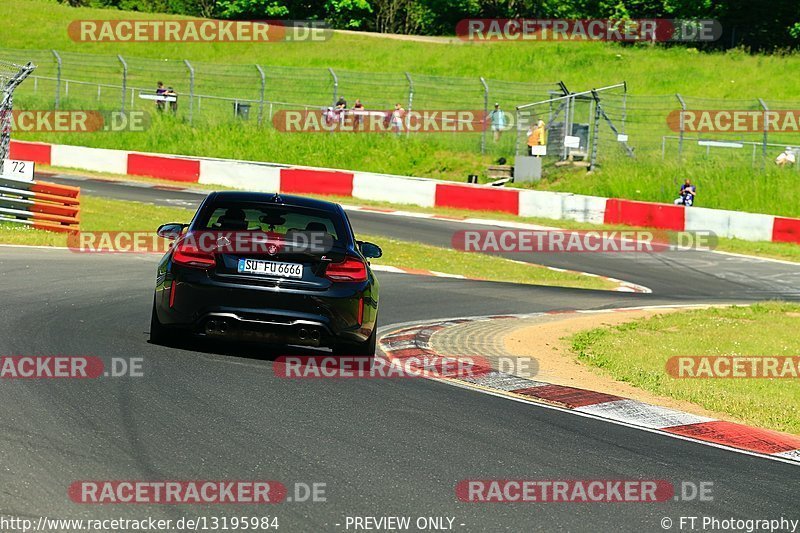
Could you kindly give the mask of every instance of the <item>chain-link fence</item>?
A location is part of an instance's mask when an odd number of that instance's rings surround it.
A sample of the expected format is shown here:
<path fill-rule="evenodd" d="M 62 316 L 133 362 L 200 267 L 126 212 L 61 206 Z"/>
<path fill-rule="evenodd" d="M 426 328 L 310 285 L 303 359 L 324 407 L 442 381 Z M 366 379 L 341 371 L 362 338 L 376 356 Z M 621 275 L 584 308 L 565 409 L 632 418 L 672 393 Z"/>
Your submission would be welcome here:
<path fill-rule="evenodd" d="M 542 136 L 532 135 L 539 120 L 545 123 L 545 166 L 577 165 L 592 168 L 603 159 L 622 157 L 656 160 L 688 166 L 713 164 L 724 167 L 763 167 L 773 163 L 784 150 L 793 153 L 796 160 L 800 158 L 800 117 L 800 102 L 762 98 L 740 99 L 719 99 L 692 97 L 679 94 L 655 95 L 630 95 L 624 83 L 600 89 L 571 93 L 565 87 L 548 99 L 517 107 L 516 154 L 528 154 L 532 137 L 537 140 Z M 767 113 L 777 112 L 777 120 L 771 128 L 761 127 L 768 123 Z"/>
<path fill-rule="evenodd" d="M 157 82 L 161 81 L 178 93 L 176 116 L 195 126 L 236 121 L 250 121 L 269 128 L 273 117 L 280 110 L 321 110 L 345 96 L 350 107 L 358 97 L 367 110 L 390 111 L 396 103 L 413 110 L 457 110 L 488 111 L 497 102 L 507 109 L 539 97 L 544 97 L 559 86 L 555 83 L 513 82 L 480 78 L 441 77 L 411 73 L 372 73 L 329 68 L 271 66 L 263 64 L 219 64 L 170 59 L 158 60 L 133 57 L 95 55 L 51 50 L 24 50 L 0 49 L 0 58 L 24 56 L 33 59 L 40 67 L 29 86 L 22 93 L 27 108 L 88 109 L 122 111 L 139 110 L 154 111 L 156 106 L 152 99 L 145 99 L 140 96 L 155 94 Z M 506 156 L 513 152 L 513 136 L 509 135 L 495 141 L 482 130 L 473 134 L 460 132 L 449 136 L 451 148 Z"/>
<path fill-rule="evenodd" d="M 459 132 L 434 134 L 450 149 L 502 157 L 525 153 L 533 117 L 546 121 L 548 161 L 552 164 L 582 163 L 591 167 L 615 157 L 634 157 L 686 164 L 769 165 L 784 148 L 800 146 L 800 135 L 796 130 L 779 132 L 694 133 L 673 120 L 681 110 L 799 110 L 800 101 L 781 101 L 767 97 L 746 99 L 714 99 L 685 96 L 680 94 L 637 95 L 624 84 L 572 93 L 562 83 L 514 82 L 481 77 L 467 78 L 435 76 L 409 72 L 374 73 L 319 67 L 291 67 L 256 64 L 219 64 L 170 59 L 163 60 L 42 50 L 0 49 L 0 60 L 26 58 L 37 65 L 36 74 L 17 91 L 20 105 L 29 109 L 92 109 L 104 111 L 156 110 L 154 101 L 139 96 L 154 94 L 158 80 L 178 92 L 177 118 L 198 127 L 229 122 L 248 122 L 269 129 L 276 112 L 283 110 L 321 110 L 332 105 L 343 96 L 351 107 L 357 97 L 367 110 L 388 111 L 398 102 L 408 110 L 466 110 L 490 112 L 496 102 L 506 111 L 508 131 L 496 136 L 488 127 L 474 133 Z"/>
<path fill-rule="evenodd" d="M 545 163 L 555 165 L 572 164 L 592 168 L 597 165 L 599 154 L 599 144 L 604 132 L 613 133 L 615 141 L 622 146 L 629 156 L 633 156 L 633 151 L 628 144 L 625 131 L 627 86 L 624 82 L 615 85 L 579 92 L 570 92 L 564 84 L 560 85 L 561 93 L 548 99 L 516 107 L 516 153 L 544 157 Z M 611 104 L 607 110 L 606 103 Z"/>

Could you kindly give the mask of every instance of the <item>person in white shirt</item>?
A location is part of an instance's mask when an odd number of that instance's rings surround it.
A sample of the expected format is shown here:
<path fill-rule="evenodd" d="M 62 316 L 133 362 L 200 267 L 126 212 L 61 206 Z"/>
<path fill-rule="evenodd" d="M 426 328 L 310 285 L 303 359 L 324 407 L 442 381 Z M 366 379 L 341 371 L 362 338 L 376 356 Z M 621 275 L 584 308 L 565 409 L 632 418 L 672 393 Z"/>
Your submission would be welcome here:
<path fill-rule="evenodd" d="M 403 128 L 403 124 L 405 115 L 405 111 L 399 102 L 397 103 L 393 112 L 391 116 L 391 126 L 395 133 L 401 134 Z"/>
<path fill-rule="evenodd" d="M 795 164 L 796 160 L 796 155 L 794 150 L 790 147 L 786 147 L 785 151 L 778 155 L 775 161 L 779 167 L 783 167 L 789 164 Z"/>

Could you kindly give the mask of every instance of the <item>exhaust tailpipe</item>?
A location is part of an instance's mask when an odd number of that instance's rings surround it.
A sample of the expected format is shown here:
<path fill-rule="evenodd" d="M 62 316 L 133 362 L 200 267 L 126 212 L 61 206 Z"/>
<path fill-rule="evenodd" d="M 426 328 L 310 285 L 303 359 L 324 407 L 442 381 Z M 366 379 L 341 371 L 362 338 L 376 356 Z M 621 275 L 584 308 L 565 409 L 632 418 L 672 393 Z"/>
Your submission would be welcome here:
<path fill-rule="evenodd" d="M 206 334 L 211 335 L 222 335 L 226 334 L 228 329 L 228 325 L 226 321 L 222 320 L 218 320 L 212 319 L 207 322 L 205 328 Z"/>

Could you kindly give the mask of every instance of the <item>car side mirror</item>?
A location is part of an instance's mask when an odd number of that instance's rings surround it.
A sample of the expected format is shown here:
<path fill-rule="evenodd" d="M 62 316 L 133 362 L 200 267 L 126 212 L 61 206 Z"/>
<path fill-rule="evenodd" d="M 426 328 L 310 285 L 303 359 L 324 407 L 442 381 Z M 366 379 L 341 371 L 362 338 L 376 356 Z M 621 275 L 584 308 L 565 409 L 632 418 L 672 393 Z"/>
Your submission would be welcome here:
<path fill-rule="evenodd" d="M 182 233 L 184 228 L 189 227 L 185 224 L 174 223 L 170 223 L 159 226 L 156 233 L 160 237 L 171 240 L 175 240 L 179 238 Z"/>
<path fill-rule="evenodd" d="M 381 248 L 377 245 L 369 242 L 364 241 L 360 243 L 360 247 L 361 251 L 365 258 L 378 258 L 382 256 L 382 252 Z"/>

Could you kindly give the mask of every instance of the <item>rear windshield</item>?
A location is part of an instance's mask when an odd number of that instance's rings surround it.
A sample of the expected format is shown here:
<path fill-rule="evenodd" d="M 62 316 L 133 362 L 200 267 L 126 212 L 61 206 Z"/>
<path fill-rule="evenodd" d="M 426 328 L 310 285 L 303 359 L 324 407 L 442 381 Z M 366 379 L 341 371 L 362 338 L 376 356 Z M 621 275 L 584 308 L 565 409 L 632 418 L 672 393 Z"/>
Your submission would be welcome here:
<path fill-rule="evenodd" d="M 285 235 L 289 232 L 295 231 L 318 232 L 326 232 L 336 241 L 341 243 L 346 235 L 342 221 L 336 214 L 315 209 L 299 207 L 258 203 L 230 202 L 221 202 L 207 208 L 195 225 L 193 229 L 202 230 L 241 231 L 257 231 L 270 232 Z"/>

